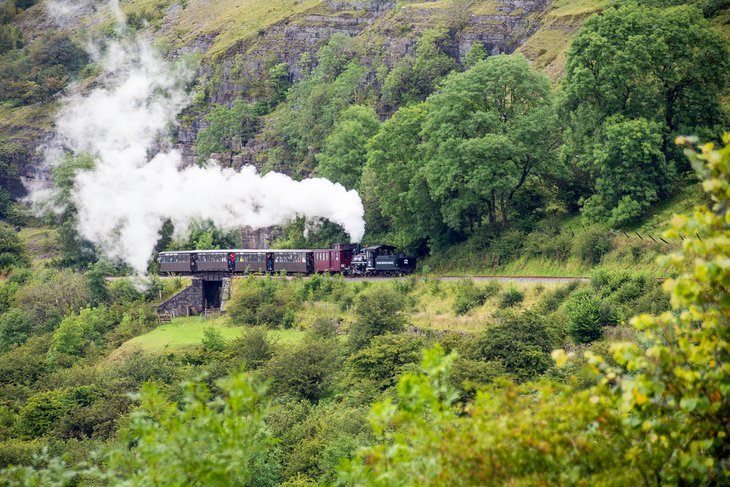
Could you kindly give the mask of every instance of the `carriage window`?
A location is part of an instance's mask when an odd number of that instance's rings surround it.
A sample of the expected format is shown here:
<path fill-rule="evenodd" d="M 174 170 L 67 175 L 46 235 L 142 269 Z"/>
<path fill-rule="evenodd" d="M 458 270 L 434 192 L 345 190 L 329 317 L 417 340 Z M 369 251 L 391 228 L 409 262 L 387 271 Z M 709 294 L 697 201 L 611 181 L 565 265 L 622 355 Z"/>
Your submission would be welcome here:
<path fill-rule="evenodd" d="M 261 262 L 265 260 L 263 253 L 243 253 L 245 254 L 238 253 L 238 262 L 252 263 Z"/>

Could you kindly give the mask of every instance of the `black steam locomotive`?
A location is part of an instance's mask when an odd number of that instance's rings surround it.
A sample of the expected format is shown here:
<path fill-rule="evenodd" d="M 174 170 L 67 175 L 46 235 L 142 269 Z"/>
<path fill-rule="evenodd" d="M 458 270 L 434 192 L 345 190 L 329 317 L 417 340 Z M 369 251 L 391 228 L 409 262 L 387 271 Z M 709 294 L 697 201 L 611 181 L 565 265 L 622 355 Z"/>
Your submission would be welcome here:
<path fill-rule="evenodd" d="M 395 246 L 379 245 L 362 248 L 348 244 L 337 244 L 329 249 L 256 249 L 198 250 L 163 252 L 159 254 L 159 273 L 164 274 L 180 274 L 184 275 L 210 273 L 244 274 L 253 273 L 276 273 L 283 272 L 289 274 L 338 273 L 356 276 L 378 276 L 411 274 L 415 271 L 416 259 L 396 251 Z"/>

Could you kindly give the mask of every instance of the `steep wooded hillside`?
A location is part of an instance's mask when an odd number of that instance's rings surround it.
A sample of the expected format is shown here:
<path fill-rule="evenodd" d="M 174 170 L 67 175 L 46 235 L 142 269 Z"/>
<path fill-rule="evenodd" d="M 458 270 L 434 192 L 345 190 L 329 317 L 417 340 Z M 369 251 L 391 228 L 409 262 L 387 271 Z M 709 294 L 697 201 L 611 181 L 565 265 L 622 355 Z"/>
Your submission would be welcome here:
<path fill-rule="evenodd" d="M 377 73 L 391 70 L 400 59 L 413 55 L 417 41 L 426 30 L 441 27 L 449 32 L 444 51 L 461 63 L 472 46 L 481 44 L 488 54 L 521 52 L 555 81 L 560 78 L 569 41 L 585 19 L 601 7 L 603 0 L 492 0 L 483 1 L 443 0 L 423 2 L 304 0 L 225 0 L 213 2 L 202 0 L 133 0 L 120 2 L 130 26 L 142 31 L 173 58 L 194 53 L 200 57 L 200 73 L 196 90 L 204 95 L 183 117 L 177 140 L 190 162 L 195 160 L 194 143 L 206 115 L 214 105 L 230 105 L 238 98 L 257 100 L 263 97 L 263 84 L 271 67 L 284 63 L 290 83 L 302 79 L 311 67 L 313 54 L 334 34 L 342 34 L 356 38 L 362 50 L 360 58 L 369 70 L 369 83 L 383 84 Z M 24 193 L 19 176 L 33 177 L 41 163 L 38 147 L 53 133 L 53 119 L 62 90 L 39 97 L 0 102 L 0 142 L 4 143 L 2 185 L 16 197 Z M 30 47 L 42 43 L 49 32 L 59 32 L 80 45 L 108 34 L 113 23 L 110 11 L 103 2 L 83 4 L 72 16 L 52 17 L 45 3 L 41 2 L 17 14 L 12 23 L 19 29 L 23 44 Z M 264 164 L 267 158 L 266 152 L 275 142 L 261 136 L 234 154 L 224 155 L 221 162 L 239 166 L 245 163 Z M 93 84 L 95 73 L 93 67 L 67 79 Z"/>

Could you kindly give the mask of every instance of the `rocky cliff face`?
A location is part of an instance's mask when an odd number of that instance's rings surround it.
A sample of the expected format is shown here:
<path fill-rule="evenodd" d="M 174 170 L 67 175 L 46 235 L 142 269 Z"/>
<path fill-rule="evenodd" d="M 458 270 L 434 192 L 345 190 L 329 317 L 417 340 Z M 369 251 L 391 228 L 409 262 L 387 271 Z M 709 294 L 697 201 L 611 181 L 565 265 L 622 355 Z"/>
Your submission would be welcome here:
<path fill-rule="evenodd" d="M 217 80 L 209 96 L 210 103 L 230 106 L 235 99 L 251 97 L 248 81 L 258 79 L 274 61 L 286 63 L 293 82 L 305 76 L 300 61 L 304 53 L 314 54 L 335 32 L 361 38 L 368 51 L 364 59 L 372 68 L 377 59 L 391 69 L 396 62 L 412 52 L 420 35 L 424 30 L 438 26 L 449 28 L 455 39 L 456 48 L 452 55 L 461 61 L 473 45 L 481 44 L 489 54 L 511 53 L 541 26 L 540 16 L 550 6 L 550 0 L 499 0 L 489 3 L 489 9 L 474 10 L 473 5 L 443 0 L 401 5 L 387 0 L 361 1 L 344 1 L 328 0 L 296 17 L 277 23 L 255 38 L 242 40 L 223 55 L 203 67 L 203 78 Z M 237 167 L 247 164 L 262 165 L 262 156 L 273 142 L 258 136 L 234 154 L 218 154 L 214 156 L 223 165 Z M 190 113 L 178 132 L 179 147 L 185 155 L 188 164 L 195 160 L 193 148 L 197 133 L 204 125 L 204 111 Z M 205 42 L 199 46 L 204 50 Z"/>
<path fill-rule="evenodd" d="M 464 0 L 439 0 L 416 3 L 395 2 L 388 0 L 353 1 L 325 0 L 294 14 L 290 15 L 232 43 L 226 50 L 211 55 L 209 51 L 217 41 L 216 32 L 204 32 L 186 37 L 185 42 L 175 46 L 169 54 L 173 58 L 191 52 L 203 54 L 200 81 L 208 91 L 207 104 L 189 109 L 184 115 L 176 135 L 178 146 L 189 164 L 195 160 L 193 148 L 198 132 L 204 125 L 204 115 L 216 104 L 229 105 L 237 98 L 257 99 L 252 87 L 273 64 L 286 62 L 292 81 L 297 81 L 306 74 L 299 61 L 304 53 L 314 54 L 335 32 L 359 38 L 366 47 L 365 62 L 373 66 L 376 61 L 390 68 L 400 59 L 412 52 L 421 32 L 436 26 L 448 27 L 454 40 L 454 57 L 462 59 L 473 45 L 481 44 L 489 54 L 510 53 L 522 46 L 542 25 L 551 0 L 493 0 L 468 2 Z M 19 143 L 24 149 L 19 161 L 18 175 L 31 175 L 38 170 L 40 162 L 37 149 L 52 132 L 53 105 L 32 108 L 24 107 L 25 112 L 36 110 L 32 115 L 7 117 L 0 124 L 0 131 Z M 273 144 L 264 137 L 258 137 L 235 153 L 217 156 L 223 164 L 236 167 L 246 164 L 261 164 L 261 156 Z M 155 25 L 148 28 L 148 34 L 154 38 L 168 38 L 179 28 L 176 21 L 182 14 L 180 2 L 169 2 Z M 41 30 L 52 28 L 71 31 L 79 28 L 77 24 L 55 25 L 38 8 L 33 15 L 26 15 L 20 20 L 29 40 Z M 105 19 L 91 6 L 89 11 L 79 13 L 86 28 L 103 25 Z M 16 196 L 23 192 L 17 177 L 2 183 L 5 187 L 12 187 Z"/>

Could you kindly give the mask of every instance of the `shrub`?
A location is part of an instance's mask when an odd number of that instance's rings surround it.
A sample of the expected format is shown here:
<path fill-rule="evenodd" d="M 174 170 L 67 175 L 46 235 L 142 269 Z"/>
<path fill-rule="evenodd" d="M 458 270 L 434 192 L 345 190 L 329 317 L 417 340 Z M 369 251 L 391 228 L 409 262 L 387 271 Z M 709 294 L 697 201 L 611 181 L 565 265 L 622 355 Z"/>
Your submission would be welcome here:
<path fill-rule="evenodd" d="M 353 349 L 357 350 L 367 345 L 374 336 L 381 335 L 389 332 L 396 333 L 402 330 L 407 321 L 403 296 L 392 289 L 385 287 L 370 287 L 361 293 L 357 299 L 355 309 L 356 321 L 350 326 L 350 343 Z"/>
<path fill-rule="evenodd" d="M 324 317 L 318 317 L 312 322 L 310 330 L 310 335 L 326 339 L 335 337 L 338 333 L 338 323 L 335 319 Z"/>
<path fill-rule="evenodd" d="M 457 315 L 461 315 L 465 314 L 472 309 L 483 305 L 487 297 L 475 284 L 472 279 L 463 279 L 456 283 L 456 299 L 454 311 Z"/>
<path fill-rule="evenodd" d="M 473 398 L 478 390 L 491 383 L 496 379 L 507 374 L 503 364 L 499 361 L 485 361 L 459 357 L 454 363 L 449 380 L 452 386 L 456 389 L 462 391 L 462 399 Z"/>
<path fill-rule="evenodd" d="M 235 287 L 232 298 L 227 304 L 227 313 L 232 323 L 238 325 L 263 325 L 275 327 L 284 323 L 289 326 L 293 325 L 293 313 L 301 304 L 302 294 L 307 294 L 311 291 L 302 291 L 307 285 L 300 285 L 299 289 L 293 289 L 295 284 L 285 280 L 264 279 L 250 277 L 239 284 Z"/>
<path fill-rule="evenodd" d="M 82 275 L 66 270 L 59 271 L 53 270 L 44 270 L 36 274 L 30 283 L 19 289 L 15 295 L 16 306 L 26 312 L 38 331 L 51 331 L 62 319 L 65 315 L 77 311 L 87 303 L 85 282 Z"/>
<path fill-rule="evenodd" d="M 15 438 L 0 442 L 0 469 L 13 465 L 30 465 L 41 451 L 47 446 L 47 442 L 41 439 L 24 440 Z M 22 485 L 20 482 L 14 485 Z"/>
<path fill-rule="evenodd" d="M 0 222 L 0 271 L 4 272 L 14 267 L 27 267 L 30 263 L 30 259 L 27 253 L 24 243 L 22 242 L 13 228 L 6 224 Z"/>
<path fill-rule="evenodd" d="M 524 293 L 521 291 L 513 287 L 504 292 L 500 298 L 499 307 L 503 309 L 512 307 L 520 303 L 524 300 Z"/>
<path fill-rule="evenodd" d="M 541 298 L 536 307 L 536 309 L 539 313 L 548 314 L 557 310 L 563 303 L 568 296 L 581 284 L 576 280 L 562 286 L 558 287 L 551 291 L 545 293 Z"/>
<path fill-rule="evenodd" d="M 278 404 L 266 422 L 273 436 L 281 440 L 278 445 L 282 456 L 283 475 L 288 481 L 281 485 L 297 486 L 331 484 L 335 484 L 336 469 L 342 458 L 350 457 L 358 447 L 367 442 L 370 429 L 367 419 L 367 408 L 349 406 L 340 402 L 324 402 L 314 405 L 304 401 L 288 401 Z M 310 479 L 318 479 L 319 483 Z"/>
<path fill-rule="evenodd" d="M 78 315 L 70 315 L 63 319 L 56 331 L 54 332 L 49 356 L 54 357 L 61 355 L 81 355 L 88 344 L 96 340 L 113 325 L 112 318 L 105 306 L 94 308 L 86 308 L 81 310 Z"/>
<path fill-rule="evenodd" d="M 76 408 L 89 405 L 95 402 L 101 395 L 97 388 L 90 386 L 83 386 L 67 390 L 63 389 L 41 392 L 30 397 L 19 413 L 16 427 L 19 434 L 25 438 L 35 438 L 46 435 L 54 429 L 61 418 Z"/>
<path fill-rule="evenodd" d="M 525 239 L 525 234 L 516 230 L 508 230 L 499 235 L 489 246 L 489 254 L 491 258 L 491 265 L 496 266 L 501 266 L 519 257 L 523 248 Z"/>
<path fill-rule="evenodd" d="M 509 312 L 501 316 L 497 324 L 487 327 L 479 338 L 475 348 L 475 357 L 485 361 L 500 361 L 507 372 L 514 375 L 517 379 L 522 381 L 532 379 L 546 371 L 551 365 L 550 353 L 556 341 L 551 330 L 550 324 L 546 318 L 531 311 L 527 311 L 520 314 Z"/>
<path fill-rule="evenodd" d="M 588 343 L 602 338 L 602 303 L 591 290 L 585 290 L 582 292 L 574 294 L 566 304 L 566 312 L 569 318 L 568 331 L 570 335 L 576 343 Z"/>
<path fill-rule="evenodd" d="M 244 286 L 235 290 L 231 300 L 227 302 L 226 307 L 227 315 L 232 322 L 237 325 L 257 325 L 257 310 L 263 300 L 263 294 L 262 289 L 257 286 Z"/>
<path fill-rule="evenodd" d="M 526 256 L 534 258 L 542 258 L 560 261 L 566 261 L 570 256 L 570 252 L 573 239 L 572 235 L 568 233 L 548 233 L 540 231 L 535 231 L 526 236 L 523 250 Z"/>
<path fill-rule="evenodd" d="M 271 328 L 275 328 L 282 324 L 287 310 L 279 303 L 262 303 L 259 307 L 256 314 L 257 325 L 267 326 Z"/>
<path fill-rule="evenodd" d="M 30 338 L 23 344 L 12 349 L 4 354 L 0 354 L 0 383 L 5 384 L 14 384 L 29 385 L 33 383 L 48 370 L 49 366 L 46 359 L 46 355 L 50 342 L 50 334 L 39 336 L 34 336 Z"/>
<path fill-rule="evenodd" d="M 209 352 L 222 352 L 225 348 L 225 341 L 219 331 L 212 327 L 209 326 L 204 329 L 202 338 L 201 343 L 204 349 Z"/>
<path fill-rule="evenodd" d="M 421 350 L 424 344 L 422 338 L 407 334 L 387 334 L 374 337 L 368 346 L 351 355 L 348 360 L 353 376 L 360 379 L 369 379 L 374 381 L 381 390 L 393 386 L 405 366 L 419 363 L 421 356 Z"/>
<path fill-rule="evenodd" d="M 265 328 L 259 327 L 253 327 L 245 330 L 240 336 L 229 343 L 227 348 L 230 355 L 241 362 L 245 363 L 248 369 L 258 369 L 273 357 L 275 344 L 270 338 Z"/>
<path fill-rule="evenodd" d="M 609 253 L 613 247 L 613 238 L 605 228 L 597 225 L 593 225 L 584 232 L 574 236 L 572 248 L 573 254 L 585 263 L 591 265 L 597 265 L 605 255 Z"/>
<path fill-rule="evenodd" d="M 272 389 L 277 393 L 315 402 L 324 397 L 330 392 L 334 384 L 334 376 L 340 368 L 340 363 L 337 344 L 335 340 L 312 340 L 303 341 L 292 347 L 283 349 L 269 361 L 264 370 L 264 375 L 272 380 Z"/>
<path fill-rule="evenodd" d="M 0 353 L 4 353 L 15 345 L 19 345 L 25 342 L 30 336 L 32 332 L 32 325 L 28 317 L 23 311 L 16 308 L 12 308 L 0 316 Z"/>

